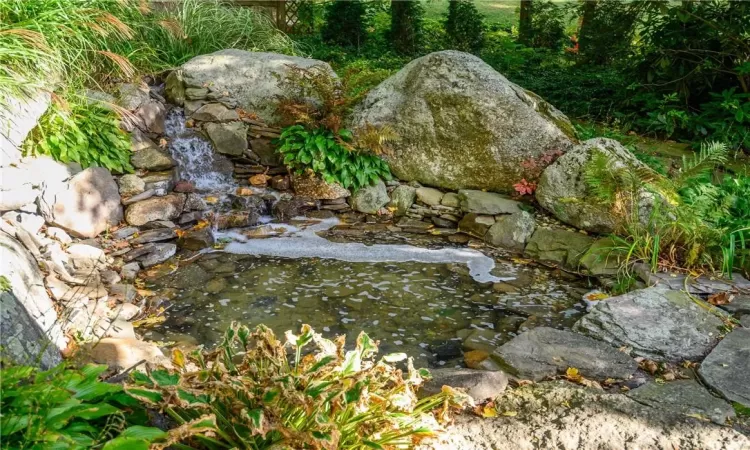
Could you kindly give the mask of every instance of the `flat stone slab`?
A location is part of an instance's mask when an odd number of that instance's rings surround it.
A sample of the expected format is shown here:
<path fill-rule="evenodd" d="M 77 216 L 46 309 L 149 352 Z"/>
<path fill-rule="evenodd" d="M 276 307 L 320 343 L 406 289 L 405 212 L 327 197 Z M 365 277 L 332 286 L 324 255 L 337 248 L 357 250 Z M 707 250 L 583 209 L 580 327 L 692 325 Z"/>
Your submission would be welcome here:
<path fill-rule="evenodd" d="M 699 374 L 708 386 L 717 391 L 728 400 L 750 407 L 750 329 L 744 328 L 737 328 L 724 338 L 703 361 L 699 369 Z"/>
<path fill-rule="evenodd" d="M 628 379 L 637 369 L 637 363 L 625 354 L 605 343 L 577 333 L 545 327 L 537 327 L 521 334 L 495 350 L 492 356 L 508 372 L 519 377 L 536 381 L 565 372 L 569 368 L 575 368 L 585 377 L 600 379 L 611 378 Z"/>
<path fill-rule="evenodd" d="M 734 409 L 728 402 L 714 396 L 695 380 L 679 380 L 662 384 L 650 382 L 625 394 L 638 402 L 649 406 L 669 409 L 681 414 L 706 417 L 718 424 L 723 425 L 730 419 L 735 417 Z"/>
<path fill-rule="evenodd" d="M 719 336 L 719 330 L 723 323 L 715 314 L 719 310 L 705 303 L 699 305 L 683 292 L 655 287 L 639 290 L 598 302 L 589 313 L 574 325 L 575 330 L 618 347 L 624 346 L 632 349 L 631 354 L 659 361 L 700 360 L 717 344 Z"/>

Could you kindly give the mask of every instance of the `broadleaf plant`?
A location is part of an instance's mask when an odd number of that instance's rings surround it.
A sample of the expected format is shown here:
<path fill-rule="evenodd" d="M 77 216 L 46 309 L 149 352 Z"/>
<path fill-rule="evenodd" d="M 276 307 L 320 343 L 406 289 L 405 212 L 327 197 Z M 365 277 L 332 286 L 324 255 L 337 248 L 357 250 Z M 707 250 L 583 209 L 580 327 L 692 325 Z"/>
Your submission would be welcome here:
<path fill-rule="evenodd" d="M 343 336 L 329 341 L 305 324 L 298 335 L 287 331 L 284 341 L 278 339 L 270 329 L 262 325 L 252 331 L 235 323 L 227 330 L 220 346 L 209 352 L 198 350 L 189 355 L 178 354 L 180 369 L 158 369 L 146 374 L 136 374 L 125 390 L 152 408 L 165 412 L 181 428 L 202 420 L 204 432 L 190 433 L 182 439 L 168 441 L 177 448 L 227 448 L 250 449 L 303 448 L 332 449 L 409 448 L 422 438 L 435 434 L 441 427 L 437 419 L 446 420 L 450 409 L 472 403 L 467 395 L 447 387 L 439 394 L 418 400 L 415 393 L 427 374 L 413 368 L 411 359 L 406 360 L 406 375 L 392 364 L 407 358 L 404 354 L 389 355 L 375 361 L 378 345 L 363 332 L 359 336 L 354 349 L 346 350 Z M 173 428 L 169 435 L 179 436 Z M 153 448 L 163 448 L 163 442 Z"/>
<path fill-rule="evenodd" d="M 353 148 L 349 144 L 353 139 L 351 131 L 342 128 L 337 132 L 324 128 L 309 130 L 299 124 L 284 128 L 280 136 L 276 142 L 278 151 L 282 156 L 284 164 L 300 175 L 310 170 L 328 183 L 338 183 L 348 189 L 356 190 L 375 183 L 381 179 L 391 180 L 390 169 L 384 160 L 373 154 Z"/>

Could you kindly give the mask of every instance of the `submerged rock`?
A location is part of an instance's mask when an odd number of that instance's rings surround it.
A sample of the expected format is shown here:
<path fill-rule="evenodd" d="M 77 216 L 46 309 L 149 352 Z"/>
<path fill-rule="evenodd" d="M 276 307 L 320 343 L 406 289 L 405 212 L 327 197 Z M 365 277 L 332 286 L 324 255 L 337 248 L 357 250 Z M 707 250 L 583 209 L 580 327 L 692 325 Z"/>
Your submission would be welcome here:
<path fill-rule="evenodd" d="M 737 328 L 722 340 L 705 359 L 701 364 L 699 371 L 700 375 L 707 385 L 714 389 L 727 399 L 731 401 L 740 403 L 746 407 L 750 407 L 750 385 L 748 378 L 750 371 L 750 329 L 744 328 Z"/>
<path fill-rule="evenodd" d="M 566 151 L 574 141 L 574 129 L 565 116 L 538 96 L 512 83 L 476 56 L 456 51 L 440 51 L 416 59 L 371 91 L 355 109 L 352 120 L 354 127 L 373 126 L 388 126 L 396 132 L 400 139 L 387 159 L 392 171 L 399 179 L 447 189 L 482 189 L 501 192 L 513 192 L 513 185 L 525 176 L 521 162 L 554 150 Z"/>
<path fill-rule="evenodd" d="M 654 287 L 635 291 L 598 302 L 589 313 L 575 324 L 576 330 L 617 347 L 623 346 L 632 348 L 631 354 L 659 361 L 668 361 L 699 360 L 715 346 L 719 338 L 719 332 L 722 322 L 714 313 L 718 310 L 707 304 L 700 305 L 683 292 Z"/>
<path fill-rule="evenodd" d="M 539 327 L 522 333 L 494 351 L 493 356 L 505 370 L 521 378 L 539 381 L 547 377 L 565 373 L 568 368 L 576 368 L 582 376 L 598 379 L 614 378 L 619 379 L 627 379 L 636 371 L 637 365 L 633 359 L 607 344 L 573 332 L 544 327 Z"/>

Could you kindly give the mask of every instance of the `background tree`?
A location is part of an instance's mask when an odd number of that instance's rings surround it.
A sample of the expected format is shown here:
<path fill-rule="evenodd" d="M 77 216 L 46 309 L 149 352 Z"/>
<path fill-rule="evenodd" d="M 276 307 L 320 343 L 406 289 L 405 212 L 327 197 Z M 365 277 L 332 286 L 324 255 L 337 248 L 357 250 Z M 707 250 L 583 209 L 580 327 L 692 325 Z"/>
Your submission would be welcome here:
<path fill-rule="evenodd" d="M 390 34 L 392 43 L 395 49 L 400 52 L 406 54 L 413 54 L 417 53 L 421 46 L 424 9 L 420 1 L 408 0 L 393 0 L 391 3 L 391 27 Z"/>
<path fill-rule="evenodd" d="M 448 11 L 444 24 L 447 36 L 448 44 L 451 48 L 463 51 L 475 53 L 479 52 L 483 46 L 484 42 L 484 27 L 483 16 L 478 11 L 472 0 L 450 0 Z"/>
<path fill-rule="evenodd" d="M 339 44 L 345 46 L 358 46 L 364 43 L 367 35 L 367 30 L 370 20 L 365 2 L 361 0 L 336 0 L 328 4 L 326 9 L 325 24 L 322 30 L 322 37 L 326 42 Z"/>
<path fill-rule="evenodd" d="M 623 2 L 619 0 L 599 0 L 597 1 L 584 1 L 580 7 L 581 21 L 579 32 L 579 53 L 585 62 L 593 64 L 605 64 L 625 57 L 629 51 L 638 19 L 644 11 L 644 4 L 656 4 L 656 2 Z"/>
<path fill-rule="evenodd" d="M 533 5 L 532 0 L 521 0 L 520 5 L 520 12 L 518 32 L 520 42 L 525 45 L 530 45 L 532 37 L 532 27 Z"/>

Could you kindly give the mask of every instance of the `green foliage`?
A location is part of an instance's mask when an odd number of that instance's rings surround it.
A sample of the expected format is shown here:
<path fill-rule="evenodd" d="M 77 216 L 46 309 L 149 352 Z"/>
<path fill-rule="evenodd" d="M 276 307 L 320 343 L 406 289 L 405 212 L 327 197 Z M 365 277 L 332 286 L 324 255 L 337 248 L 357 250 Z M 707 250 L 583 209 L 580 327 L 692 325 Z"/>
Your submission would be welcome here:
<path fill-rule="evenodd" d="M 545 48 L 557 50 L 561 49 L 566 39 L 565 29 L 567 21 L 567 15 L 563 6 L 551 1 L 541 1 L 537 0 L 533 2 L 533 14 L 531 24 L 531 35 L 530 46 L 538 48 Z"/>
<path fill-rule="evenodd" d="M 330 449 L 399 448 L 413 446 L 413 439 L 434 434 L 439 427 L 431 412 L 442 406 L 441 417 L 445 417 L 449 407 L 470 402 L 464 395 L 447 388 L 439 395 L 417 400 L 415 392 L 428 374 L 425 370 L 416 370 L 405 354 L 386 355 L 376 362 L 377 344 L 364 333 L 359 334 L 354 350 L 345 350 L 343 336 L 331 342 L 315 332 L 306 324 L 299 335 L 287 331 L 285 342 L 278 340 L 271 330 L 261 325 L 253 331 L 234 323 L 227 331 L 220 347 L 210 353 L 197 351 L 186 357 L 177 351 L 173 362 L 182 370 L 156 370 L 147 375 L 134 374 L 134 382 L 125 389 L 146 404 L 165 412 L 181 427 L 201 421 L 204 431 L 191 437 L 172 441 L 181 448 L 231 448 L 246 449 L 313 448 Z M 407 360 L 406 378 L 392 363 Z"/>
<path fill-rule="evenodd" d="M 323 39 L 327 42 L 334 43 L 345 46 L 350 46 L 359 47 L 365 42 L 367 35 L 367 29 L 370 25 L 372 18 L 367 3 L 361 0 L 335 0 L 327 5 L 326 14 L 326 20 L 322 32 Z"/>
<path fill-rule="evenodd" d="M 147 70 L 155 68 L 171 68 L 182 64 L 195 56 L 230 48 L 252 51 L 267 51 L 285 53 L 295 53 L 296 49 L 295 43 L 277 28 L 267 15 L 252 8 L 232 6 L 221 0 L 182 0 L 165 11 L 152 13 L 148 16 L 150 21 L 135 23 L 141 39 L 132 42 L 132 48 L 122 54 L 135 54 L 143 57 L 153 52 L 156 61 L 142 61 L 141 67 Z M 152 49 L 147 52 L 139 51 L 139 47 Z"/>
<path fill-rule="evenodd" d="M 6 276 L 4 275 L 0 275 L 0 293 L 3 292 L 11 292 L 12 290 L 12 286 L 10 282 Z"/>
<path fill-rule="evenodd" d="M 611 237 L 618 243 L 616 250 L 628 256 L 624 259 L 625 267 L 635 261 L 648 262 L 653 271 L 662 267 L 692 269 L 706 267 L 720 270 L 729 275 L 737 268 L 747 270 L 750 236 L 750 203 L 747 199 L 750 192 L 750 180 L 745 176 L 725 178 L 722 184 L 712 184 L 710 178 L 715 168 L 726 161 L 727 147 L 720 143 L 705 143 L 695 156 L 683 159 L 679 172 L 667 178 L 658 175 L 653 171 L 622 166 L 618 167 L 603 153 L 596 153 L 585 167 L 584 178 L 587 187 L 600 202 L 618 211 L 625 220 L 620 236 Z M 640 203 L 645 191 L 656 199 L 650 202 L 651 210 L 649 217 L 642 217 Z"/>
<path fill-rule="evenodd" d="M 130 163 L 130 138 L 119 127 L 119 118 L 115 113 L 100 106 L 83 102 L 71 104 L 67 111 L 54 104 L 40 121 L 24 144 L 25 153 L 31 155 L 46 154 L 63 163 L 74 162 L 80 163 L 82 167 L 101 166 L 118 173 L 132 172 L 133 168 Z"/>
<path fill-rule="evenodd" d="M 0 100 L 9 95 L 31 96 L 40 90 L 54 91 L 132 78 L 140 71 L 154 72 L 180 64 L 193 56 L 225 48 L 240 48 L 252 50 L 295 51 L 292 42 L 260 13 L 249 8 L 236 8 L 227 6 L 218 0 L 185 0 L 178 3 L 172 8 L 151 12 L 146 1 L 138 0 L 88 0 L 76 2 L 57 0 L 5 0 L 0 3 Z"/>
<path fill-rule="evenodd" d="M 136 400 L 125 393 L 122 386 L 99 381 L 99 375 L 106 370 L 106 366 L 87 365 L 79 370 L 62 365 L 43 373 L 32 367 L 20 366 L 3 367 L 0 371 L 0 402 L 2 413 L 0 420 L 1 448 L 16 449 L 79 449 L 98 448 L 106 450 L 124 449 L 147 450 L 151 441 L 167 436 L 162 430 L 142 426 L 147 420 L 147 416 Z"/>
<path fill-rule="evenodd" d="M 447 44 L 450 48 L 467 52 L 476 53 L 480 51 L 484 43 L 484 33 L 485 29 L 483 17 L 478 11 L 472 0 L 450 0 L 448 11 L 444 21 L 444 25 L 447 39 Z"/>
<path fill-rule="evenodd" d="M 423 34 L 423 22 L 424 8 L 420 1 L 400 1 L 396 0 L 391 2 L 391 23 L 390 36 L 392 44 L 397 51 L 404 54 L 416 54 L 421 49 Z"/>
<path fill-rule="evenodd" d="M 284 128 L 277 142 L 278 150 L 282 154 L 284 163 L 298 174 L 303 174 L 309 170 L 318 175 L 328 183 L 338 183 L 347 188 L 355 190 L 372 184 L 381 179 L 391 179 L 390 171 L 386 162 L 377 156 L 351 147 L 353 136 L 350 130 L 341 129 L 336 133 L 324 128 L 309 130 L 300 124 Z"/>
<path fill-rule="evenodd" d="M 613 62 L 626 55 L 629 51 L 635 29 L 634 25 L 644 10 L 642 5 L 616 0 L 582 1 L 577 8 L 582 20 L 578 38 L 579 46 L 579 54 L 582 60 L 590 64 L 604 64 Z"/>

